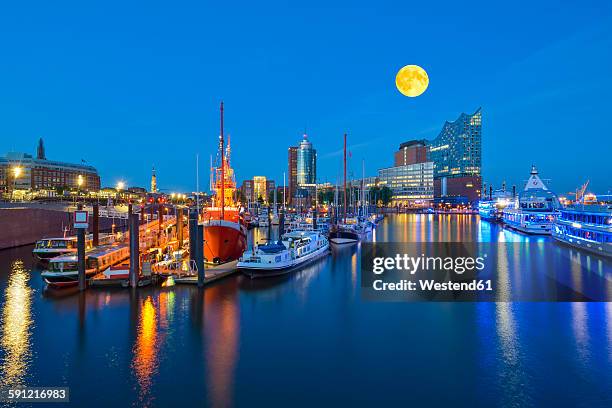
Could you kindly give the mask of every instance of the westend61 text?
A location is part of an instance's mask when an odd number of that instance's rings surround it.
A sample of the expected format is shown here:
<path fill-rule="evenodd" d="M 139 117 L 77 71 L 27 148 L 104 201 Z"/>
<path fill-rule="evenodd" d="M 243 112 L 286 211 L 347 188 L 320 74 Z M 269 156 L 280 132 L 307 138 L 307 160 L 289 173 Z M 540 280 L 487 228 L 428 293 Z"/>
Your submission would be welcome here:
<path fill-rule="evenodd" d="M 418 280 L 418 284 L 414 281 L 402 280 L 398 282 L 385 282 L 381 280 L 375 280 L 372 285 L 375 291 L 415 291 L 419 290 L 424 291 L 492 291 L 493 289 L 491 280 L 474 280 L 467 282 L 438 282 L 430 279 L 428 280 Z"/>

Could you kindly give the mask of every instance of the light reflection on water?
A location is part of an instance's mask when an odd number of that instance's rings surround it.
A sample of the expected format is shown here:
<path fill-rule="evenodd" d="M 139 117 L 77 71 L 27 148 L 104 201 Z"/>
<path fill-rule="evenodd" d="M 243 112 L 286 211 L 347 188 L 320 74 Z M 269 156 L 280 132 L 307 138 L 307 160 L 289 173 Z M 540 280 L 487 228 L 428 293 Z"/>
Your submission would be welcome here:
<path fill-rule="evenodd" d="M 139 289 L 133 296 L 128 290 L 89 290 L 86 297 L 68 293 L 59 297 L 33 296 L 42 286 L 36 269 L 30 279 L 27 262 L 13 262 L 5 275 L 0 276 L 2 324 L 2 379 L 18 383 L 33 377 L 35 382 L 73 387 L 71 394 L 75 402 L 89 402 L 91 387 L 104 381 L 121 400 L 133 401 L 135 406 L 186 406 L 195 401 L 208 406 L 265 405 L 272 397 L 288 405 L 291 395 L 301 395 L 303 405 L 310 404 L 317 393 L 324 393 L 339 406 L 346 402 L 346 394 L 369 386 L 374 377 L 379 378 L 378 387 L 400 388 L 409 380 L 415 388 L 424 387 L 434 378 L 447 388 L 458 382 L 458 401 L 474 386 L 488 406 L 544 405 L 541 399 L 559 385 L 579 396 L 602 396 L 612 361 L 612 304 L 571 303 L 387 304 L 360 301 L 359 245 L 332 250 L 332 255 L 288 276 L 254 280 L 237 275 L 201 290 L 190 286 Z M 374 234 L 376 241 L 466 240 L 514 242 L 518 245 L 497 246 L 498 278 L 506 294 L 514 290 L 517 279 L 541 280 L 541 273 L 526 277 L 516 273 L 516 268 L 522 266 L 528 251 L 544 252 L 546 239 L 528 237 L 469 216 L 403 214 L 386 218 Z M 569 268 L 571 280 L 586 287 L 590 282 L 584 279 L 585 268 L 599 275 L 607 273 L 601 260 L 567 248 L 554 249 L 555 261 Z M 599 373 L 599 382 L 586 379 L 574 384 L 574 374 Z M 51 350 L 60 350 L 71 358 L 61 359 L 41 350 L 43 340 Z M 252 231 L 248 245 L 267 236 L 265 229 Z M 452 350 L 452 359 L 436 366 L 441 350 Z M 447 378 L 445 370 L 470 373 L 460 378 Z M 100 396 L 100 406 L 113 405 L 110 393 Z M 378 359 L 379 353 L 387 354 L 390 360 Z M 371 376 L 355 376 L 356 372 L 368 372 Z M 412 405 L 423 406 L 428 401 L 420 400 Z M 46 324 L 45 330 L 36 331 L 41 324 Z M 468 371 L 477 365 L 478 372 Z"/>
<path fill-rule="evenodd" d="M 0 343 L 3 353 L 0 368 L 0 385 L 5 386 L 23 385 L 32 359 L 31 342 L 31 331 L 33 324 L 31 306 L 33 291 L 29 286 L 29 275 L 22 260 L 15 260 L 12 264 L 7 287 L 4 294 L 4 301 L 2 305 L 1 339 Z"/>
<path fill-rule="evenodd" d="M 133 356 L 132 365 L 139 388 L 139 396 L 140 402 L 146 405 L 151 392 L 152 382 L 152 378 L 157 370 L 158 364 L 158 349 L 159 345 L 158 330 L 158 320 L 157 311 L 150 296 L 147 296 L 145 300 L 139 305 L 139 313 L 137 335 L 133 350 Z"/>

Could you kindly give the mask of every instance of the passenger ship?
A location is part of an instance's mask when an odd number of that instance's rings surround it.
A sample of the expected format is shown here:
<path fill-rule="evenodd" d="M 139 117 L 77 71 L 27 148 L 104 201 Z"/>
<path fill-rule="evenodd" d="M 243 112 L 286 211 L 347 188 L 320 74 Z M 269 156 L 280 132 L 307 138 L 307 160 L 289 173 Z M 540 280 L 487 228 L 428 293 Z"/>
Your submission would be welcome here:
<path fill-rule="evenodd" d="M 35 260 L 41 263 L 47 262 L 52 258 L 63 255 L 75 254 L 77 251 L 77 236 L 63 236 L 65 237 L 45 238 L 37 241 L 33 250 L 32 254 Z M 113 243 L 115 238 L 113 234 L 101 234 L 99 239 L 100 245 Z M 85 246 L 87 251 L 93 247 L 93 235 L 89 234 L 86 238 Z"/>
<path fill-rule="evenodd" d="M 213 207 L 206 208 L 203 215 L 204 235 L 204 256 L 206 262 L 218 264 L 237 260 L 246 249 L 247 239 L 247 229 L 241 216 L 240 210 L 234 200 L 234 195 L 236 187 L 234 172 L 230 165 L 230 142 L 228 137 L 227 149 L 224 149 L 223 120 L 223 102 L 221 102 L 221 131 L 219 139 L 219 166 L 213 169 L 215 197 Z"/>
<path fill-rule="evenodd" d="M 483 199 L 479 201 L 478 208 L 478 212 L 481 220 L 493 222 L 502 221 L 504 209 L 508 208 L 509 211 L 512 207 L 512 194 L 503 190 L 499 190 L 495 192 L 487 199 Z"/>
<path fill-rule="evenodd" d="M 251 250 L 244 253 L 237 265 L 238 269 L 251 277 L 272 276 L 287 273 L 329 253 L 329 242 L 323 234 L 315 231 L 298 231 L 284 234 L 279 242 L 256 246 Z"/>
<path fill-rule="evenodd" d="M 598 204 L 586 204 L 575 204 L 561 209 L 559 214 L 555 221 L 552 231 L 552 235 L 557 241 L 594 253 L 609 257 L 612 257 L 612 204 L 608 203 Z M 590 195 L 596 200 L 595 196 Z"/>
<path fill-rule="evenodd" d="M 559 201 L 555 194 L 550 191 L 539 177 L 536 167 L 532 166 L 530 177 L 525 186 L 524 190 L 519 196 L 513 208 L 506 208 L 503 213 L 503 221 L 505 225 L 518 231 L 530 234 L 543 234 L 547 235 L 551 234 L 553 222 L 556 214 L 556 210 L 560 207 Z"/>
<path fill-rule="evenodd" d="M 78 284 L 78 262 L 76 254 L 59 256 L 51 259 L 47 268 L 40 274 L 44 281 L 51 287 L 63 287 L 74 286 Z M 129 259 L 130 254 L 128 245 L 106 245 L 87 252 L 85 262 L 86 274 L 86 278 L 90 278 L 114 265 Z"/>

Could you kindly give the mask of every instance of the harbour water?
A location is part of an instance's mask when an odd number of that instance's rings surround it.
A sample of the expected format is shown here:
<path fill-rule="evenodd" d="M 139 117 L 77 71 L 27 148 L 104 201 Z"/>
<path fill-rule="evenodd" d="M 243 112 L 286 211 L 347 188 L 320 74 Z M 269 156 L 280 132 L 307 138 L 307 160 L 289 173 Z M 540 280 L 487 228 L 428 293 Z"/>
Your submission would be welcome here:
<path fill-rule="evenodd" d="M 125 406 L 128 400 L 134 406 L 311 406 L 319 404 L 359 405 L 402 404 L 452 406 L 561 406 L 584 407 L 612 406 L 612 303 L 599 302 L 583 303 L 409 303 L 367 302 L 360 299 L 360 259 L 358 246 L 343 248 L 300 271 L 287 276 L 254 280 L 236 274 L 201 290 L 194 286 L 153 287 L 137 289 L 91 289 L 82 294 L 72 291 L 46 292 L 29 246 L 0 251 L 0 385 L 70 386 L 70 400 L 80 406 Z M 551 240 L 543 237 L 531 238 L 479 220 L 475 215 L 390 215 L 378 227 L 373 238 L 378 241 L 504 241 Z M 568 251 L 581 263 L 581 273 L 594 273 L 612 280 L 609 264 L 564 246 L 557 251 Z"/>

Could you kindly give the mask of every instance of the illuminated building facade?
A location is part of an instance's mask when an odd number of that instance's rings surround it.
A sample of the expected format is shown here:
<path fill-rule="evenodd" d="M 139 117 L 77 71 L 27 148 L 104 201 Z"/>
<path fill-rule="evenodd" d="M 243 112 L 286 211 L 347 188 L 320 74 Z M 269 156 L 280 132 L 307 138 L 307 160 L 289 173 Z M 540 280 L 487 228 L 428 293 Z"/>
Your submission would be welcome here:
<path fill-rule="evenodd" d="M 423 163 L 427 161 L 427 142 L 424 140 L 411 140 L 400 145 L 399 150 L 394 153 L 394 166 L 402 166 L 414 164 Z"/>
<path fill-rule="evenodd" d="M 316 150 L 312 148 L 312 143 L 308 141 L 307 135 L 305 134 L 302 141 L 299 146 L 297 152 L 297 182 L 298 186 L 306 184 L 312 184 L 316 183 Z"/>
<path fill-rule="evenodd" d="M 289 191 L 287 192 L 288 196 L 288 204 L 290 204 L 295 196 L 297 189 L 297 155 L 298 147 L 293 146 L 288 148 L 288 174 L 289 178 L 288 183 Z"/>
<path fill-rule="evenodd" d="M 316 181 L 316 151 L 313 147 L 306 134 L 304 134 L 303 139 L 297 150 L 297 185 L 298 189 L 306 190 L 311 198 L 314 197 L 316 189 L 315 185 Z"/>
<path fill-rule="evenodd" d="M 253 180 L 244 180 L 241 187 L 241 192 L 245 199 L 247 203 L 249 202 L 253 202 L 254 200 L 254 185 Z"/>
<path fill-rule="evenodd" d="M 265 176 L 253 176 L 253 197 L 255 201 L 259 200 L 261 198 L 265 204 L 267 201 L 267 188 L 266 184 L 267 180 Z"/>
<path fill-rule="evenodd" d="M 100 178 L 95 168 L 87 165 L 75 164 L 46 160 L 44 146 L 41 138 L 38 146 L 36 159 L 30 154 L 14 152 L 10 152 L 4 157 L 0 157 L 0 191 L 5 193 L 15 190 L 27 190 L 31 191 L 44 190 L 52 190 L 57 188 L 72 189 L 79 189 L 83 191 L 100 191 Z"/>
<path fill-rule="evenodd" d="M 481 176 L 481 147 L 482 125 L 482 114 L 480 108 L 470 115 L 463 113 L 453 122 L 446 122 L 440 133 L 434 140 L 427 142 L 428 160 L 434 162 L 434 193 L 436 197 L 457 196 L 464 196 L 471 202 L 479 199 L 482 181 Z"/>
<path fill-rule="evenodd" d="M 392 167 L 380 169 L 378 172 L 378 187 L 388 186 L 393 192 L 391 206 L 399 205 L 413 207 L 426 206 L 430 204 L 433 199 L 434 193 L 434 162 L 419 163 Z"/>

